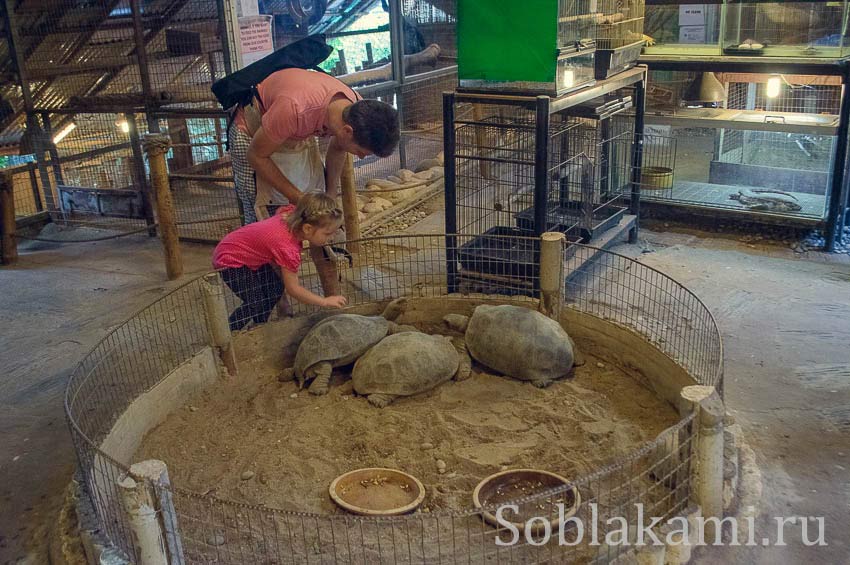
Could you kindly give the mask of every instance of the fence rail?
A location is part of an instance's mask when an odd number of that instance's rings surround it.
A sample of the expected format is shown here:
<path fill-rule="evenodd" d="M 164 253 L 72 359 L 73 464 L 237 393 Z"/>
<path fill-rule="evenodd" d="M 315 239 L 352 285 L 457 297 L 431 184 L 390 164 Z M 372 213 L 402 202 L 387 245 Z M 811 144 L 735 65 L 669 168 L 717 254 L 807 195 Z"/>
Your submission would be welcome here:
<path fill-rule="evenodd" d="M 496 535 L 510 539 L 510 531 L 485 526 L 480 511 L 419 513 L 390 519 L 300 513 L 218 499 L 215 495 L 192 492 L 176 484 L 150 483 L 156 498 L 171 503 L 184 563 L 414 563 L 497 562 L 550 563 L 610 561 L 629 548 L 609 545 L 537 546 L 524 542 L 508 548 L 494 544 Z M 112 542 L 132 559 L 137 559 L 130 524 L 122 508 L 117 483 L 128 472 L 133 454 L 103 444 L 118 420 L 141 394 L 150 391 L 181 365 L 205 350 L 211 342 L 202 279 L 193 280 L 133 315 L 94 347 L 74 370 L 66 390 L 65 409 L 88 494 L 92 499 L 101 526 Z M 638 335 L 689 373 L 692 382 L 719 388 L 722 382 L 722 344 L 715 321 L 702 302 L 683 286 L 658 271 L 623 256 L 582 245 L 569 244 L 560 251 L 564 267 L 563 309 L 599 320 Z M 578 517 L 602 525 L 609 516 L 634 517 L 635 503 L 643 503 L 647 515 L 667 517 L 683 514 L 694 496 L 691 478 L 695 431 L 692 413 L 686 412 L 680 421 L 653 439 L 587 476 L 573 478 L 582 498 Z M 469 239 L 462 236 L 414 235 L 361 239 L 355 262 L 338 264 L 340 286 L 352 305 L 371 304 L 402 296 L 464 300 L 469 294 L 448 294 L 451 276 L 467 277 L 473 286 L 462 292 L 478 292 L 482 280 L 471 277 L 462 259 L 454 266 L 447 263 Z M 535 288 L 536 270 L 486 280 L 489 296 L 509 301 L 532 301 L 528 288 Z M 509 252 L 501 260 L 516 261 L 523 252 L 520 238 L 503 238 L 500 248 Z M 317 272 L 305 266 L 303 284 L 318 288 Z M 317 312 L 312 306 L 294 305 L 296 317 Z M 227 306 L 237 315 L 241 300 L 228 294 Z M 497 268 L 497 262 L 480 263 L 476 267 Z M 537 506 L 539 497 L 518 502 Z M 258 292 L 254 305 L 265 299 Z"/>

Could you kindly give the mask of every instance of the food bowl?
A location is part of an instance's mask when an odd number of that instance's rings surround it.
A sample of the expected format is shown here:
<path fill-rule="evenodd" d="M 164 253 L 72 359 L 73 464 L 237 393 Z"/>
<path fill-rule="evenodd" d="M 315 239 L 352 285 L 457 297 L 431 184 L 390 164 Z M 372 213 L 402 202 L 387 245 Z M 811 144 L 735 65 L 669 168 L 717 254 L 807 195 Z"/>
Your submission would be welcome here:
<path fill-rule="evenodd" d="M 483 519 L 489 524 L 498 527 L 509 521 L 522 532 L 529 519 L 535 517 L 545 517 L 554 532 L 562 520 L 575 516 L 581 501 L 578 489 L 562 476 L 547 471 L 532 469 L 516 469 L 504 471 L 491 475 L 480 482 L 473 491 L 473 502 L 476 508 L 481 510 Z M 503 522 L 499 523 L 494 514 L 482 508 L 493 508 L 506 503 L 518 505 L 518 512 L 503 513 L 502 518 Z M 545 526 L 540 520 L 534 520 L 531 533 L 535 535 L 541 533 Z M 563 516 L 559 515 L 557 504 L 564 504 Z M 528 501 L 516 502 L 531 497 Z"/>
<path fill-rule="evenodd" d="M 673 169 L 666 167 L 644 167 L 641 171 L 641 190 L 662 190 L 671 189 L 673 185 Z"/>
<path fill-rule="evenodd" d="M 424 500 L 425 488 L 419 480 L 408 474 L 398 470 L 386 468 L 364 468 L 348 472 L 334 479 L 329 488 L 330 496 L 335 503 L 347 511 L 360 515 L 375 516 L 391 516 L 405 514 L 416 510 Z"/>

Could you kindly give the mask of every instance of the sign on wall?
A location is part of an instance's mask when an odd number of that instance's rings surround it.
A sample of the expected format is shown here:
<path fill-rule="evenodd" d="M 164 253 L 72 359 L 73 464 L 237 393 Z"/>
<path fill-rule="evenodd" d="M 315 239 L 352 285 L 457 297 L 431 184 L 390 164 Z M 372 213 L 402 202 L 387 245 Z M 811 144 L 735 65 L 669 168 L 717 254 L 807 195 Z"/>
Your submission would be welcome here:
<path fill-rule="evenodd" d="M 248 65 L 266 56 L 274 51 L 272 28 L 272 15 L 239 16 L 240 38 L 240 43 L 243 67 Z"/>

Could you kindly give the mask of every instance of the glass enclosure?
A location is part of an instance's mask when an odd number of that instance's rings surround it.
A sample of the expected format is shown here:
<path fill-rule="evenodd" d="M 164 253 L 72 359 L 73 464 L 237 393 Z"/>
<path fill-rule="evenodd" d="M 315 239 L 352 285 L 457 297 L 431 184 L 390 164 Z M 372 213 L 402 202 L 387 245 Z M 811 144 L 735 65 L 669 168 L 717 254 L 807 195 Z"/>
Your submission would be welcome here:
<path fill-rule="evenodd" d="M 667 169 L 653 168 L 642 185 L 645 199 L 819 220 L 825 218 L 831 185 L 831 172 L 836 149 L 841 86 L 839 77 L 742 73 L 715 73 L 716 77 L 726 91 L 725 100 L 716 103 L 686 104 L 680 100 L 694 82 L 702 80 L 700 73 L 656 71 L 650 73 L 646 117 L 648 140 L 645 148 L 646 164 L 653 165 L 657 154 L 673 155 Z M 666 174 L 662 182 L 656 175 Z"/>
<path fill-rule="evenodd" d="M 682 55 L 713 56 L 722 55 L 815 58 L 839 58 L 850 54 L 847 32 L 848 20 L 847 0 L 834 1 L 818 0 L 799 2 L 774 2 L 725 0 L 699 4 L 683 3 L 672 3 L 668 0 L 649 0 L 646 15 L 645 32 L 655 43 L 646 47 L 645 53 L 653 55 Z"/>
<path fill-rule="evenodd" d="M 595 49 L 596 25 L 596 0 L 536 0 L 531 10 L 528 4 L 511 0 L 458 0 L 458 75 L 461 87 L 465 88 L 558 95 L 594 83 L 593 53 Z"/>

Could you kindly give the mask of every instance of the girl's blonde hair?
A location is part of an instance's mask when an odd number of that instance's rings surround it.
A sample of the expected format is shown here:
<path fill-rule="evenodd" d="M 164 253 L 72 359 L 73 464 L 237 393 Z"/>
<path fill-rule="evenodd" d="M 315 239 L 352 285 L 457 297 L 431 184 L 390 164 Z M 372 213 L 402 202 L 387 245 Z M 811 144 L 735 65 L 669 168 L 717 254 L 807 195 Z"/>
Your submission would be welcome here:
<path fill-rule="evenodd" d="M 301 196 L 295 209 L 284 221 L 292 234 L 298 233 L 305 224 L 323 227 L 331 225 L 341 225 L 343 218 L 343 213 L 334 199 L 323 193 L 309 192 Z"/>

